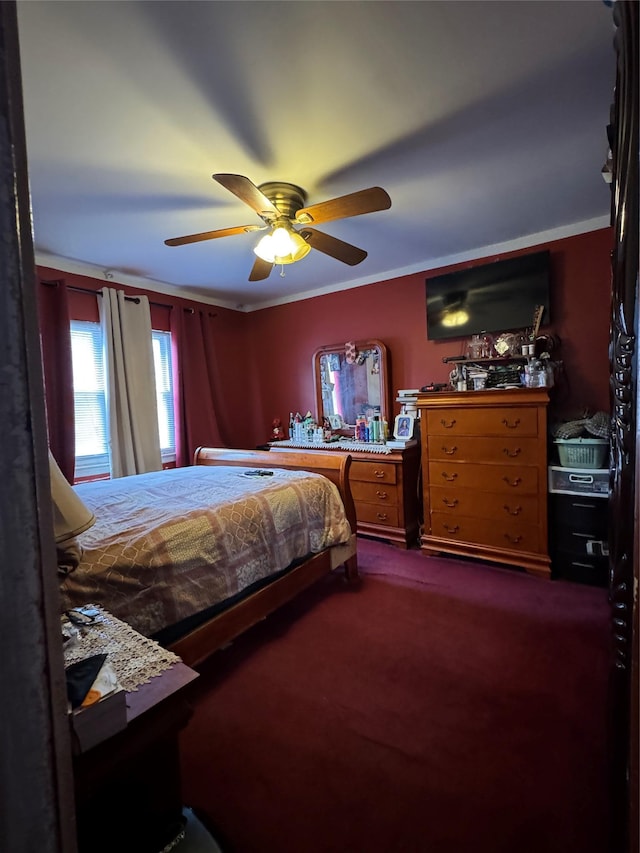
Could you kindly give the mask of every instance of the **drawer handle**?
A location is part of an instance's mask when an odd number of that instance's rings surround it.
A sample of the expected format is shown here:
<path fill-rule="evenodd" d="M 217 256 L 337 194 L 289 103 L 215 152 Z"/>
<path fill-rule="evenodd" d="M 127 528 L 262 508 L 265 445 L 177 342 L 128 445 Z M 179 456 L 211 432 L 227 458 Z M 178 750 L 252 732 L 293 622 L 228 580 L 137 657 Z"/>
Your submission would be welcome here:
<path fill-rule="evenodd" d="M 441 449 L 447 455 L 453 455 L 456 453 L 458 448 L 455 446 L 449 449 L 443 446 Z"/>
<path fill-rule="evenodd" d="M 520 447 L 518 447 L 512 450 L 508 448 L 503 448 L 503 453 L 507 456 L 513 458 L 517 457 L 522 451 Z"/>
<path fill-rule="evenodd" d="M 451 419 L 450 421 L 446 421 L 443 419 L 441 419 L 440 422 L 443 427 L 447 429 L 449 429 L 453 427 L 456 423 L 456 419 Z"/>
<path fill-rule="evenodd" d="M 380 479 L 384 479 L 385 475 L 385 471 L 383 470 L 374 470 L 374 474 L 376 478 Z"/>
<path fill-rule="evenodd" d="M 442 477 L 446 480 L 450 482 L 455 480 L 456 479 L 458 475 L 457 473 L 449 474 L 448 473 L 443 471 L 442 473 Z"/>
<path fill-rule="evenodd" d="M 450 526 L 446 525 L 443 525 L 444 528 L 448 533 L 453 534 L 457 533 L 460 529 L 458 525 Z"/>
<path fill-rule="evenodd" d="M 446 498 L 442 498 L 442 501 L 446 506 L 451 508 L 455 507 L 458 503 L 458 499 L 456 499 L 450 500 Z"/>
<path fill-rule="evenodd" d="M 512 481 L 509 477 L 505 476 L 501 479 L 508 485 L 512 487 L 517 487 L 522 481 L 520 477 L 515 477 Z"/>
<path fill-rule="evenodd" d="M 376 493 L 377 497 L 384 500 L 388 498 L 388 493 L 384 491 L 377 490 Z"/>
<path fill-rule="evenodd" d="M 376 512 L 376 517 L 381 520 L 387 520 L 388 517 L 386 513 L 382 513 L 378 512 L 377 514 Z"/>
<path fill-rule="evenodd" d="M 517 544 L 521 542 L 523 537 L 521 535 L 511 536 L 510 534 L 506 533 L 504 535 L 506 539 L 510 542 L 514 544 Z"/>
<path fill-rule="evenodd" d="M 522 506 L 517 506 L 513 509 L 508 505 L 504 505 L 503 507 L 506 512 L 511 515 L 516 516 L 520 514 L 522 510 Z"/>
<path fill-rule="evenodd" d="M 506 418 L 502 418 L 502 423 L 509 429 L 516 429 L 520 423 L 520 419 L 516 418 L 514 422 L 509 422 Z"/>

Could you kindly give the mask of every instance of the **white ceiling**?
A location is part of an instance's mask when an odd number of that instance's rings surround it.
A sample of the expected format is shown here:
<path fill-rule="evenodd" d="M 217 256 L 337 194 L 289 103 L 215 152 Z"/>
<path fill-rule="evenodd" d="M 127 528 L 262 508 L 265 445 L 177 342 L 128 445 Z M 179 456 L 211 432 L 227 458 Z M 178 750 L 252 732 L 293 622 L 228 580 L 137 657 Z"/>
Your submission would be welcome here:
<path fill-rule="evenodd" d="M 607 225 L 610 191 L 599 173 L 606 156 L 606 128 L 615 77 L 611 10 L 600 0 L 429 2 L 326 0 L 199 2 L 128 2 L 20 0 L 18 9 L 25 117 L 37 261 L 68 271 L 92 270 L 95 275 L 248 308 L 369 282 Z M 256 233 L 169 248 L 163 239 L 260 221 L 250 208 L 210 178 L 216 171 L 247 175 L 255 184 L 276 180 L 300 184 L 313 204 L 371 186 L 384 186 L 392 200 L 392 209 L 322 224 L 321 230 L 367 250 L 368 258 L 354 268 L 316 251 L 263 282 L 249 283 Z"/>

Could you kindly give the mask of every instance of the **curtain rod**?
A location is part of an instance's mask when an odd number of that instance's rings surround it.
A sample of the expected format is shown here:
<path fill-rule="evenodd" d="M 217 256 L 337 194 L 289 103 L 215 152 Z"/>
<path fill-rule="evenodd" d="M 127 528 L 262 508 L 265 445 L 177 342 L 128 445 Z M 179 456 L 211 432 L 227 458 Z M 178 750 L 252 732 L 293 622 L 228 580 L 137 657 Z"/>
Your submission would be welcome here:
<path fill-rule="evenodd" d="M 95 290 L 72 285 L 67 285 L 67 290 L 99 296 L 103 296 L 102 290 Z M 166 308 L 172 310 L 174 306 L 170 304 L 154 302 L 150 300 L 149 304 L 158 307 Z M 53 281 L 41 280 L 42 285 L 55 287 L 59 286 L 59 281 Z M 134 297 L 125 295 L 125 300 L 134 302 L 138 304 L 140 301 L 139 297 Z"/>

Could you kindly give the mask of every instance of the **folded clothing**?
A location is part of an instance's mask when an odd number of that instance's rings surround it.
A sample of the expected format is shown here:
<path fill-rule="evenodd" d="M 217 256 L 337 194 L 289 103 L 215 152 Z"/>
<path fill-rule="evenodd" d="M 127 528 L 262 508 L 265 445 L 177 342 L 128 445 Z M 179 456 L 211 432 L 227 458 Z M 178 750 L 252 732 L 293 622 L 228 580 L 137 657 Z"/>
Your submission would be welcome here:
<path fill-rule="evenodd" d="M 566 422 L 555 426 L 552 431 L 554 438 L 563 439 L 567 439 L 592 436 L 600 438 L 609 438 L 610 432 L 610 416 L 605 412 L 600 411 L 594 414 L 593 416 Z"/>

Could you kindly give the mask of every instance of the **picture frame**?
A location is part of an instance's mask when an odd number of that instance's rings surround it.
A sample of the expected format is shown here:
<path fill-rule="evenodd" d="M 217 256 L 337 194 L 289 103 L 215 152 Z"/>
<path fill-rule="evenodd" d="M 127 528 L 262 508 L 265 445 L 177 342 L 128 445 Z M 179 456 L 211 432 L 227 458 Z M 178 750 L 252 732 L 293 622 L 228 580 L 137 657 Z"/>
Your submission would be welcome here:
<path fill-rule="evenodd" d="M 395 439 L 402 441 L 408 441 L 414 437 L 415 421 L 415 415 L 411 414 L 400 414 L 395 417 L 393 435 Z"/>

